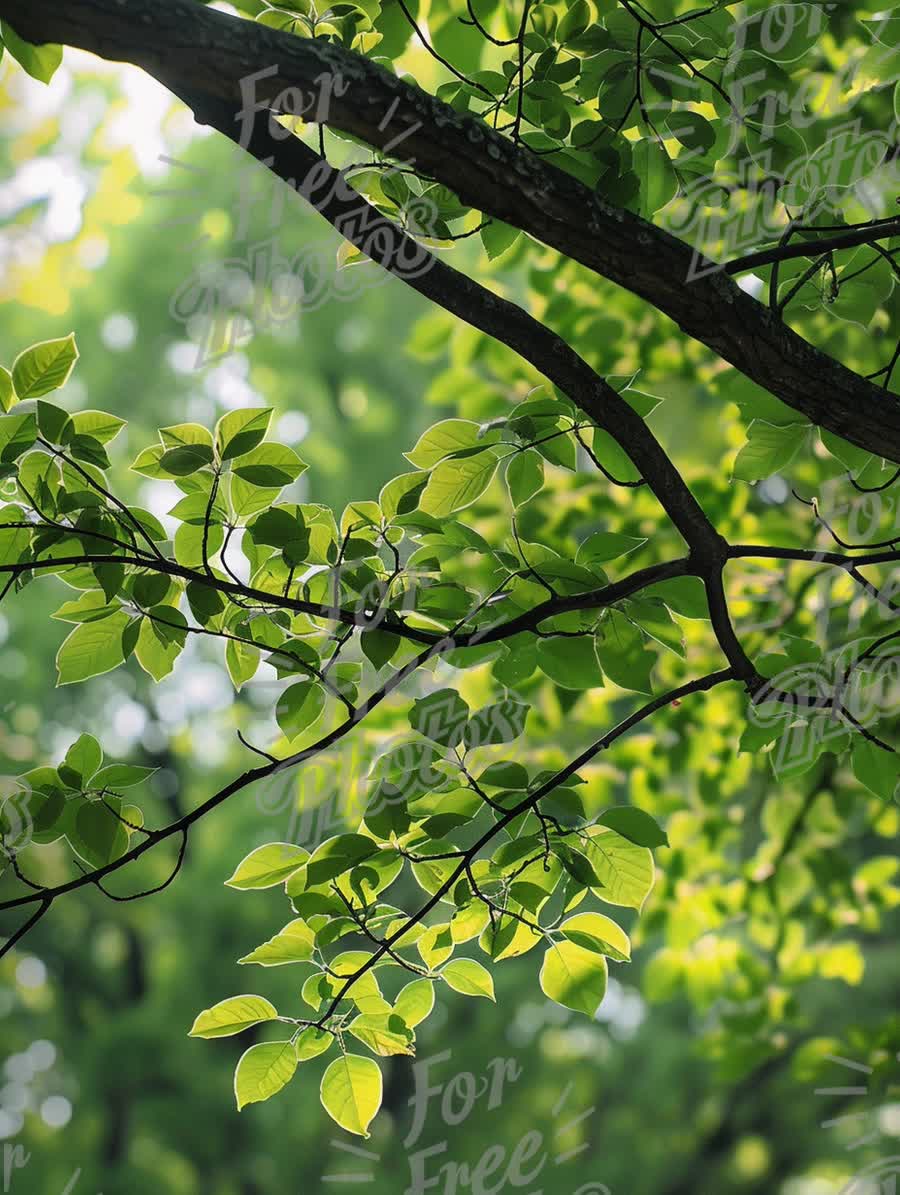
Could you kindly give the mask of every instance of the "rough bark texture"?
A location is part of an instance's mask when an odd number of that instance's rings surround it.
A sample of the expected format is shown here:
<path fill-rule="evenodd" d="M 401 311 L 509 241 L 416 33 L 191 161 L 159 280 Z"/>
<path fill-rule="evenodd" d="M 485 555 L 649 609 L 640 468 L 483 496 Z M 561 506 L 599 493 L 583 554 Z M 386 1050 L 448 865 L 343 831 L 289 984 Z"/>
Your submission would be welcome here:
<path fill-rule="evenodd" d="M 809 344 L 719 270 L 691 279 L 697 261 L 690 246 L 637 216 L 609 204 L 583 184 L 500 135 L 362 57 L 322 41 L 296 37 L 204 7 L 194 0 L 0 0 L 0 16 L 27 40 L 60 42 L 140 66 L 175 92 L 203 93 L 241 108 L 241 79 L 276 68 L 255 83 L 255 97 L 272 102 L 285 87 L 300 87 L 311 99 L 328 90 L 327 123 L 381 149 L 392 143 L 423 172 L 451 187 L 465 203 L 518 227 L 644 299 L 673 319 L 681 328 L 808 419 L 867 450 L 900 463 L 900 405 L 897 400 Z M 338 76 L 344 89 L 330 86 Z"/>

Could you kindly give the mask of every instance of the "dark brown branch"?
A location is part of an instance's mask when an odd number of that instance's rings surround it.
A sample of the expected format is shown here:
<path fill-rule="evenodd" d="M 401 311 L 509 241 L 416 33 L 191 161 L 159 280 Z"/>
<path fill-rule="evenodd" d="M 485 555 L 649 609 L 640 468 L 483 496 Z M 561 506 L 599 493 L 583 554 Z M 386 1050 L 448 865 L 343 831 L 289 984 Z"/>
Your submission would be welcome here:
<path fill-rule="evenodd" d="M 245 139 L 247 151 L 300 193 L 337 231 L 383 268 L 442 308 L 513 349 L 565 392 L 597 426 L 609 432 L 626 451 L 691 550 L 708 562 L 721 558 L 724 543 L 650 429 L 625 400 L 562 339 L 516 304 L 504 299 L 432 255 L 359 195 L 342 175 L 297 138 L 277 139 L 270 130 L 268 113 L 259 113 Z M 187 91 L 180 96 L 193 108 L 197 117 L 239 143 L 241 139 L 230 106 Z"/>
<path fill-rule="evenodd" d="M 446 635 L 410 626 L 391 613 L 373 615 L 362 609 L 339 608 L 292 598 L 201 573 L 172 561 L 113 554 L 88 554 L 43 560 L 28 560 L 13 564 L 0 565 L 0 576 L 9 573 L 11 580 L 29 572 L 112 563 L 137 567 L 208 587 L 228 596 L 231 600 L 251 598 L 263 607 L 288 610 L 364 629 L 376 627 L 420 644 L 438 644 L 446 641 Z M 594 591 L 561 597 L 541 603 L 530 610 L 482 629 L 458 635 L 454 641 L 457 648 L 499 642 L 524 631 L 535 630 L 547 619 L 570 611 L 605 608 L 659 581 L 687 575 L 692 572 L 690 561 L 685 557 L 640 569 L 618 581 Z"/>
<path fill-rule="evenodd" d="M 241 105 L 240 82 L 255 76 L 256 99 L 271 102 L 288 86 L 302 88 L 312 107 L 329 92 L 326 111 L 311 115 L 382 150 L 402 138 L 403 151 L 421 169 L 453 189 L 466 204 L 518 227 L 643 298 L 672 318 L 686 334 L 700 341 L 794 409 L 857 446 L 900 463 L 900 405 L 884 403 L 883 391 L 802 339 L 758 301 L 742 291 L 722 269 L 696 253 L 691 246 L 637 216 L 605 201 L 582 183 L 468 115 L 460 113 L 365 58 L 320 39 L 297 37 L 199 5 L 195 0 L 87 0 L 0 0 L 0 14 L 20 35 L 34 42 L 60 42 L 142 67 L 179 95 L 187 90 L 225 103 L 232 118 Z"/>
<path fill-rule="evenodd" d="M 728 262 L 724 268 L 730 276 L 756 269 L 787 260 L 810 256 L 815 256 L 838 250 L 852 248 L 867 244 L 872 244 L 877 240 L 900 235 L 900 219 L 895 219 L 863 225 L 828 237 L 815 237 L 790 244 L 781 244 L 772 248 L 751 253 Z"/>
<path fill-rule="evenodd" d="M 0 947 L 0 960 L 15 947 L 48 911 L 52 902 L 52 896 L 37 897 L 41 901 L 40 906 L 26 922 L 9 938 Z"/>

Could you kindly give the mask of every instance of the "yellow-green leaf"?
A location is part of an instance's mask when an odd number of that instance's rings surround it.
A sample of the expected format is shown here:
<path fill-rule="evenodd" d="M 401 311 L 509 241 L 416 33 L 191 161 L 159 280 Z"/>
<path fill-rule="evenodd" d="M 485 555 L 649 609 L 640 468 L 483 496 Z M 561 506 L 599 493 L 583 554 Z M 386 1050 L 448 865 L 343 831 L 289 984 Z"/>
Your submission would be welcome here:
<path fill-rule="evenodd" d="M 419 979 L 413 981 L 405 986 L 398 995 L 394 1005 L 394 1010 L 403 1020 L 406 1025 L 413 1028 L 426 1019 L 433 1009 L 435 1000 L 434 987 L 433 983 L 427 979 Z"/>
<path fill-rule="evenodd" d="M 440 972 L 441 976 L 449 986 L 460 993 L 472 996 L 481 996 L 495 1001 L 493 980 L 490 974 L 482 964 L 470 959 L 457 959 L 446 964 Z"/>
<path fill-rule="evenodd" d="M 411 1055 L 415 1053 L 412 1043 L 414 1035 L 397 1012 L 389 1012 L 378 1014 L 361 1013 L 349 1024 L 348 1031 L 376 1054 L 383 1057 L 398 1055 Z"/>
<path fill-rule="evenodd" d="M 329 1065 L 321 1081 L 320 1094 L 323 1106 L 335 1122 L 350 1133 L 368 1137 L 368 1127 L 380 1107 L 382 1100 L 382 1077 L 379 1067 L 372 1059 L 347 1053 Z"/>
<path fill-rule="evenodd" d="M 335 1039 L 334 1035 L 326 1030 L 311 1025 L 302 1030 L 296 1041 L 296 1050 L 298 1061 L 307 1061 L 327 1051 Z"/>
<path fill-rule="evenodd" d="M 276 842 L 261 846 L 250 852 L 238 866 L 231 877 L 225 882 L 228 886 L 242 890 L 272 887 L 284 881 L 305 862 L 309 853 L 305 848 L 287 843 Z"/>
<path fill-rule="evenodd" d="M 255 963 L 265 966 L 275 966 L 298 962 L 308 961 L 312 957 L 315 935 L 302 919 L 298 918 L 289 923 L 277 934 L 247 955 L 237 961 L 242 964 Z"/>
<path fill-rule="evenodd" d="M 604 956 L 570 941 L 565 941 L 552 945 L 546 952 L 540 974 L 540 985 L 546 995 L 560 1005 L 584 1013 L 591 1018 L 595 1015 L 605 995 L 607 980 L 607 964 Z"/>
<path fill-rule="evenodd" d="M 569 940 L 590 950 L 598 951 L 618 961 L 630 961 L 631 947 L 627 934 L 611 919 L 597 912 L 586 912 L 569 918 L 560 926 L 560 930 Z"/>
<path fill-rule="evenodd" d="M 16 394 L 20 400 L 36 398 L 59 388 L 66 382 L 79 355 L 75 342 L 74 332 L 66 337 L 37 343 L 20 353 L 13 364 L 12 378 Z"/>
<path fill-rule="evenodd" d="M 297 1058 L 294 1045 L 289 1041 L 255 1044 L 243 1054 L 237 1065 L 234 1078 L 234 1089 L 238 1111 L 250 1103 L 265 1101 L 282 1089 L 292 1078 L 297 1066 Z"/>
<path fill-rule="evenodd" d="M 57 654 L 58 685 L 74 683 L 112 670 L 124 661 L 123 634 L 130 620 L 127 614 L 121 610 L 102 620 L 77 625 L 63 643 Z"/>
<path fill-rule="evenodd" d="M 205 1010 L 198 1015 L 189 1033 L 191 1037 L 214 1038 L 229 1036 L 239 1033 L 252 1026 L 276 1019 L 278 1015 L 275 1007 L 265 998 L 254 995 L 243 995 L 226 999 Z"/>

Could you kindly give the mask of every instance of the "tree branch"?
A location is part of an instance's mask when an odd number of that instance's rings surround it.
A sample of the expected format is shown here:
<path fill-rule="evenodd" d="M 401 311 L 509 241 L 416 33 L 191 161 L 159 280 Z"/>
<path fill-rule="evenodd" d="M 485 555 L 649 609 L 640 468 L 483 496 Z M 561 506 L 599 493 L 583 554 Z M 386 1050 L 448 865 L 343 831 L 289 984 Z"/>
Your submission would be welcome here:
<path fill-rule="evenodd" d="M 472 117 L 460 113 L 361 56 L 319 39 L 301 38 L 183 0 L 29 0 L 0 0 L 0 15 L 24 38 L 36 43 L 60 42 L 142 67 L 178 95 L 188 90 L 227 104 L 231 120 L 242 105 L 241 82 L 255 76 L 253 100 L 273 102 L 287 86 L 302 88 L 311 105 L 328 103 L 312 116 L 383 150 L 402 139 L 403 151 L 421 170 L 453 189 L 466 204 L 519 228 L 651 303 L 696 339 L 812 421 L 868 451 L 900 463 L 900 404 L 886 403 L 882 390 L 802 339 L 759 302 L 741 290 L 722 269 L 667 232 L 601 198 L 582 183 Z"/>

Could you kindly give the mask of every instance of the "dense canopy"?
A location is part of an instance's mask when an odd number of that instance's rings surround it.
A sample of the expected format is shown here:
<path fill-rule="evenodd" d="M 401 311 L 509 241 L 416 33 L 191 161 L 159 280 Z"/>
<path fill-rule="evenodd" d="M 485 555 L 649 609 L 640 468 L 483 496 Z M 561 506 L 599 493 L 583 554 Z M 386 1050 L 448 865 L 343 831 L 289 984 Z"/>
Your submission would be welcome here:
<path fill-rule="evenodd" d="M 374 1145 L 387 1153 L 442 1046 L 460 1044 L 484 1071 L 488 1041 L 529 1007 L 565 1026 L 565 1045 L 527 1039 L 549 1070 L 517 1107 L 493 1073 L 506 1150 L 490 1191 L 553 1179 L 526 1175 L 529 1106 L 553 1120 L 572 1056 L 585 1107 L 614 1084 L 621 1113 L 593 1152 L 586 1120 L 564 1180 L 575 1191 L 859 1193 L 866 1165 L 881 1182 L 889 1146 L 840 1128 L 837 1146 L 809 1124 L 845 1124 L 861 1091 L 882 1099 L 879 1132 L 896 1134 L 896 957 L 898 791 L 896 573 L 900 482 L 896 17 L 876 6 L 620 0 L 355 0 L 320 11 L 307 0 L 204 5 L 194 0 L 0 0 L 12 182 L 30 161 L 69 153 L 85 177 L 76 232 L 10 253 L 0 379 L 0 593 L 28 677 L 9 700 L 1 813 L 5 942 L 0 963 L 18 977 L 29 949 L 57 956 L 61 1002 L 108 971 L 130 973 L 132 1015 L 156 992 L 178 990 L 178 1003 L 137 1025 L 141 1056 L 96 1102 L 107 1135 L 94 1171 L 109 1190 L 195 1190 L 204 1151 L 156 1110 L 142 1142 L 130 1123 L 144 1085 L 160 1084 L 187 1114 L 224 1109 L 223 1064 L 234 1069 L 233 1112 L 278 1096 L 289 1112 L 220 1144 L 218 1193 L 289 1189 L 292 1105 Z M 182 119 L 158 186 L 139 177 L 134 131 L 113 147 L 116 86 L 152 76 Z M 444 1190 L 488 1179 L 483 1128 L 442 1108 L 427 1131 L 471 1141 L 464 1178 L 444 1170 Z M 375 1163 L 379 1190 L 427 1190 L 413 1123 L 404 1164 Z M 769 1088 L 808 1092 L 806 1129 L 774 1123 Z M 77 933 L 114 924 L 119 945 L 77 965 Z M 81 1046 L 89 1075 L 129 1044 L 128 1013 L 99 1051 Z M 140 725 L 131 735 L 101 715 L 128 697 Z M 688 1131 L 675 1111 L 701 1089 L 710 1097 Z M 10 226 L 41 231 L 22 189 Z M 233 1161 L 256 1135 L 271 1168 Z M 662 1075 L 676 1090 L 674 1108 L 653 1111 Z M 53 116 L 27 115 L 38 92 L 57 98 Z M 176 1141 L 169 1160 L 151 1162 L 152 1141 Z M 203 723 L 192 720 L 191 685 L 200 684 Z M 331 1181 L 322 1160 L 306 1162 L 306 1177 Z M 147 942 L 166 960 L 148 981 Z M 71 1024 L 95 1022 L 95 993 Z M 18 710 L 41 708 L 53 734 Z"/>

